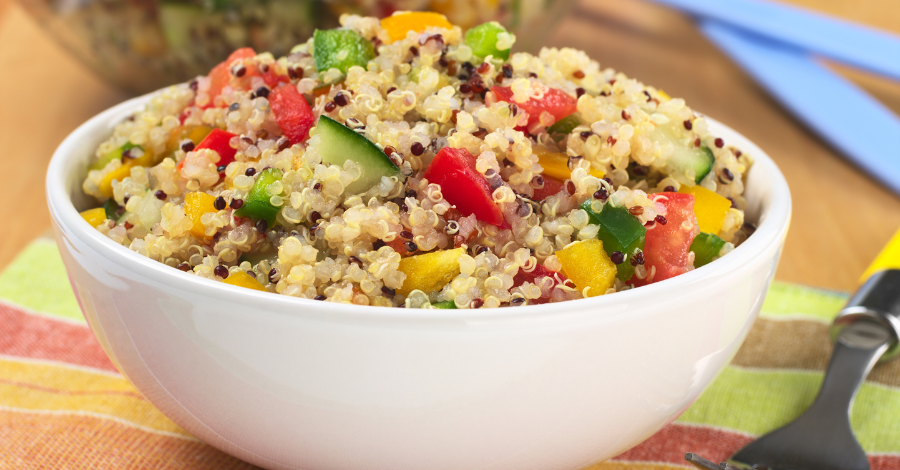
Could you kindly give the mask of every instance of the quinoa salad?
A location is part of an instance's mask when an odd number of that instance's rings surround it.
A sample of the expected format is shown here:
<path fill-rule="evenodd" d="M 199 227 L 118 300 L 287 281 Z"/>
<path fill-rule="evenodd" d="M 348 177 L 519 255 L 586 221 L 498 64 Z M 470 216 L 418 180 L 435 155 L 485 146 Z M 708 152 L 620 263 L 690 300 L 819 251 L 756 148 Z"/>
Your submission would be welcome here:
<path fill-rule="evenodd" d="M 744 221 L 744 177 L 753 159 L 708 131 L 707 121 L 681 100 L 599 64 L 577 49 L 544 48 L 536 55 L 515 51 L 515 36 L 493 21 L 465 31 L 435 12 L 402 12 L 383 19 L 342 14 L 340 29 L 320 30 L 281 59 L 246 48 L 237 50 L 203 77 L 156 92 L 142 109 L 117 125 L 92 158 L 82 190 L 97 199 L 97 207 L 81 212 L 85 220 L 104 235 L 142 255 L 189 274 L 245 288 L 321 301 L 414 308 L 477 308 L 541 304 L 610 294 L 675 277 L 725 256 L 753 232 L 753 225 Z"/>

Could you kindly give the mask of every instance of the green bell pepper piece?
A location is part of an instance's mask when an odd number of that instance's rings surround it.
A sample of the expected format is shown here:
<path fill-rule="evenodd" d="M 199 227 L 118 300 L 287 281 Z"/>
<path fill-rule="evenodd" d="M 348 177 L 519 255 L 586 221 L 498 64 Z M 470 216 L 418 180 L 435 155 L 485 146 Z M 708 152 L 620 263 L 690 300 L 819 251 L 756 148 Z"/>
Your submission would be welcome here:
<path fill-rule="evenodd" d="M 564 140 L 575 128 L 584 123 L 575 113 L 562 118 L 552 125 L 547 130 L 549 135 L 558 143 Z"/>
<path fill-rule="evenodd" d="M 457 309 L 457 307 L 455 303 L 455 301 L 451 300 L 448 301 L 440 302 L 432 304 L 432 308 L 433 307 L 437 309 Z"/>
<path fill-rule="evenodd" d="M 343 29 L 335 29 L 331 30 L 315 30 L 314 35 L 314 58 L 316 67 L 319 72 L 324 72 L 334 67 L 346 75 L 348 69 L 355 65 L 365 68 L 368 62 L 375 57 L 373 44 L 355 31 Z"/>
<path fill-rule="evenodd" d="M 689 250 L 695 253 L 694 267 L 698 268 L 707 264 L 719 257 L 719 254 L 726 243 L 725 241 L 716 235 L 708 233 L 700 233 L 694 239 Z"/>
<path fill-rule="evenodd" d="M 598 237 L 603 243 L 604 251 L 611 256 L 613 252 L 620 252 L 624 255 L 623 262 L 617 264 L 617 277 L 621 280 L 626 281 L 630 279 L 634 272 L 634 267 L 631 263 L 632 258 L 638 250 L 643 250 L 646 237 L 646 229 L 641 222 L 624 207 L 614 207 L 608 203 L 599 214 L 591 209 L 591 200 L 589 199 L 582 204 L 582 208 L 588 213 L 591 223 L 599 225 Z"/>
<path fill-rule="evenodd" d="M 109 198 L 104 204 L 103 206 L 105 213 L 107 219 L 114 220 L 118 219 L 116 213 L 119 207 L 117 203 L 114 198 Z"/>
<path fill-rule="evenodd" d="M 510 49 L 501 50 L 497 48 L 498 35 L 507 31 L 504 27 L 495 21 L 491 21 L 474 27 L 468 30 L 465 35 L 464 43 L 471 48 L 474 55 L 483 58 L 489 55 L 504 60 L 508 60 L 510 53 Z"/>
<path fill-rule="evenodd" d="M 283 173 L 280 169 L 273 168 L 269 168 L 259 173 L 253 186 L 244 201 L 244 205 L 233 213 L 237 216 L 249 218 L 256 220 L 263 219 L 271 226 L 275 221 L 277 215 L 281 208 L 272 205 L 270 201 L 271 197 L 268 192 L 268 188 L 274 183 L 282 179 Z"/>
<path fill-rule="evenodd" d="M 109 163 L 113 160 L 122 158 L 123 153 L 133 148 L 138 148 L 144 150 L 141 146 L 133 144 L 131 142 L 127 142 L 115 150 L 114 150 L 104 155 L 90 165 L 89 170 L 102 170 Z"/>

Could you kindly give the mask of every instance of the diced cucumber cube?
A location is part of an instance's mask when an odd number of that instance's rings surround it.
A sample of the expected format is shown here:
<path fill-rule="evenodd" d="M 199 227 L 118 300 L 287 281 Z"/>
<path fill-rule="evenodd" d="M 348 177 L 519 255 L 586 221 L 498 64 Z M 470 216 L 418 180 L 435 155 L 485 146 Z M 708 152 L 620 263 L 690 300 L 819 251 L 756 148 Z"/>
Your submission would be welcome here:
<path fill-rule="evenodd" d="M 366 67 L 367 63 L 375 57 L 373 44 L 355 31 L 346 29 L 335 29 L 331 30 L 315 30 L 314 35 L 314 58 L 316 67 L 319 72 L 324 72 L 330 69 L 335 68 L 346 74 L 348 69 L 353 66 Z"/>
<path fill-rule="evenodd" d="M 562 118 L 550 126 L 547 130 L 549 135 L 558 143 L 564 141 L 567 137 L 575 128 L 584 123 L 579 116 L 575 114 L 571 114 Z"/>
<path fill-rule="evenodd" d="M 489 55 L 504 60 L 508 60 L 510 53 L 510 48 L 500 49 L 497 45 L 499 38 L 498 36 L 502 34 L 509 34 L 505 28 L 494 20 L 474 27 L 468 30 L 465 35 L 464 43 L 471 48 L 474 55 L 483 58 Z"/>
<path fill-rule="evenodd" d="M 353 160 L 359 165 L 361 172 L 360 178 L 353 182 L 345 188 L 345 192 L 351 194 L 364 192 L 379 183 L 382 177 L 389 177 L 399 174 L 399 168 L 378 147 L 363 136 L 334 120 L 324 115 L 319 118 L 316 131 L 321 139 L 318 150 L 323 162 L 333 165 L 343 166 L 344 162 L 348 160 Z"/>

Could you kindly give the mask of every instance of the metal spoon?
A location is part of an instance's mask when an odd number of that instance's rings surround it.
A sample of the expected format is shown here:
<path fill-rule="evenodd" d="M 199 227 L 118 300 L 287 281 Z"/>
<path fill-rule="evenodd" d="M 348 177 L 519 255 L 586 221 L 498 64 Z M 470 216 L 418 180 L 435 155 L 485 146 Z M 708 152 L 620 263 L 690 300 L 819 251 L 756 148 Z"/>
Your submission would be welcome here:
<path fill-rule="evenodd" d="M 794 421 L 753 441 L 735 454 L 728 461 L 718 465 L 689 452 L 684 458 L 699 468 L 723 470 L 765 469 L 774 470 L 869 470 L 870 466 L 866 454 L 854 436 L 850 422 L 850 411 L 853 400 L 866 377 L 878 360 L 889 360 L 900 353 L 900 269 L 890 269 L 873 274 L 838 315 L 832 326 L 832 335 L 835 339 L 835 348 L 819 393 L 814 402 L 806 412 Z"/>

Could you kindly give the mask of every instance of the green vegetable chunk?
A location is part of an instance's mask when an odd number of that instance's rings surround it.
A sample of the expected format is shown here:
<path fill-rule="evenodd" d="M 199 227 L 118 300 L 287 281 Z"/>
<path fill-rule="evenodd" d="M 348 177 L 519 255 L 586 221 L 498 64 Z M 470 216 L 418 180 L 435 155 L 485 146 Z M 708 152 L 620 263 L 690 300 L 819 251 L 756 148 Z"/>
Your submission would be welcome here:
<path fill-rule="evenodd" d="M 694 267 L 698 268 L 707 264 L 718 258 L 720 253 L 726 242 L 716 235 L 708 233 L 700 233 L 694 239 L 689 250 L 695 253 Z"/>
<path fill-rule="evenodd" d="M 694 180 L 698 184 L 710 172 L 715 162 L 714 153 L 706 146 L 696 147 L 690 134 L 672 129 L 671 124 L 658 126 L 647 136 L 663 145 L 670 142 L 673 146 L 673 152 L 667 163 L 667 172 L 674 173 L 693 174 Z M 679 138 L 677 132 L 682 132 Z"/>
<path fill-rule="evenodd" d="M 562 142 L 575 128 L 584 123 L 575 113 L 562 118 L 552 125 L 547 130 L 549 135 L 558 143 Z"/>
<path fill-rule="evenodd" d="M 604 250 L 610 255 L 614 252 L 621 252 L 624 257 L 622 262 L 617 265 L 617 277 L 621 280 L 626 281 L 630 279 L 634 272 L 634 267 L 631 263 L 633 256 L 639 251 L 643 250 L 646 237 L 646 229 L 636 217 L 623 207 L 617 207 L 607 204 L 600 213 L 595 213 L 591 207 L 591 199 L 582 203 L 582 208 L 588 213 L 591 223 L 599 225 L 597 238 L 602 241 Z"/>
<path fill-rule="evenodd" d="M 373 44 L 355 31 L 343 29 L 336 29 L 332 30 L 315 30 L 314 35 L 314 58 L 316 67 L 319 72 L 325 72 L 331 68 L 335 68 L 346 74 L 349 68 L 356 65 L 365 68 L 368 62 L 375 57 Z"/>
<path fill-rule="evenodd" d="M 253 186 L 244 201 L 244 205 L 233 213 L 237 216 L 249 218 L 256 220 L 265 219 L 269 225 L 274 224 L 276 216 L 281 208 L 270 203 L 271 196 L 268 191 L 269 187 L 277 181 L 282 180 L 283 172 L 279 169 L 273 168 L 269 168 L 259 173 Z"/>
<path fill-rule="evenodd" d="M 318 150 L 323 162 L 333 165 L 343 166 L 344 162 L 348 160 L 353 160 L 361 167 L 361 177 L 348 185 L 344 190 L 350 194 L 362 193 L 379 183 L 382 177 L 389 177 L 399 174 L 399 168 L 377 146 L 361 135 L 332 119 L 324 115 L 319 118 L 316 131 L 321 138 L 321 142 Z"/>
<path fill-rule="evenodd" d="M 457 309 L 457 307 L 455 303 L 455 301 L 451 300 L 449 301 L 440 302 L 432 304 L 433 307 L 437 309 Z"/>
<path fill-rule="evenodd" d="M 106 218 L 112 220 L 116 220 L 117 216 L 116 213 L 119 207 L 117 203 L 114 198 L 110 198 L 104 203 L 103 207 L 105 212 Z"/>
<path fill-rule="evenodd" d="M 133 148 L 138 148 L 144 150 L 141 146 L 130 143 L 132 142 L 127 142 L 115 150 L 114 150 L 104 155 L 89 166 L 89 170 L 101 170 L 106 167 L 107 164 L 116 159 L 122 159 L 123 153 Z"/>
<path fill-rule="evenodd" d="M 494 20 L 477 26 L 470 29 L 466 32 L 464 42 L 471 48 L 474 55 L 483 58 L 489 55 L 504 60 L 508 60 L 510 53 L 510 49 L 499 50 L 497 46 L 498 35 L 508 32 L 505 28 Z"/>

